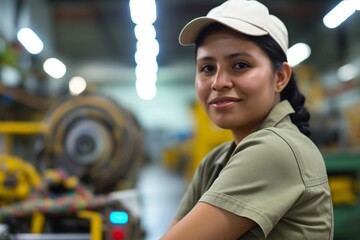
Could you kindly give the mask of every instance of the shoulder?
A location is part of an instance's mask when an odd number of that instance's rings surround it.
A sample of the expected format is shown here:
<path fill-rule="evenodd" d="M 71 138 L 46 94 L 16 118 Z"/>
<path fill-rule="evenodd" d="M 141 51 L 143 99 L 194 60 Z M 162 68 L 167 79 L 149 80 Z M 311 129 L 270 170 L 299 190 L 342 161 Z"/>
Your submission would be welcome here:
<path fill-rule="evenodd" d="M 305 182 L 315 178 L 326 180 L 326 167 L 321 153 L 315 144 L 311 140 L 296 129 L 286 128 L 271 127 L 262 129 L 250 135 L 241 142 L 236 148 L 232 160 L 240 162 L 247 163 L 247 165 L 260 166 L 264 169 L 272 169 L 276 168 L 280 171 L 287 171 L 292 168 L 293 173 L 299 172 Z"/>
<path fill-rule="evenodd" d="M 206 156 L 206 158 L 213 158 L 227 153 L 231 147 L 233 143 L 233 142 L 228 141 L 230 142 L 225 142 L 217 146 L 210 151 Z"/>
<path fill-rule="evenodd" d="M 282 129 L 272 128 L 265 128 L 251 134 L 245 138 L 240 142 L 236 148 L 236 152 L 242 151 L 248 149 L 261 150 L 262 153 L 273 152 L 280 149 L 289 148 L 288 138 Z"/>
<path fill-rule="evenodd" d="M 251 134 L 247 137 L 238 145 L 237 150 L 247 148 L 252 146 L 257 148 L 261 148 L 263 152 L 269 151 L 273 152 L 277 150 L 284 150 L 288 149 L 292 152 L 297 151 L 302 146 L 303 150 L 307 150 L 318 151 L 318 150 L 314 143 L 306 136 L 296 129 L 291 127 L 288 128 L 272 127 L 262 129 Z"/>
<path fill-rule="evenodd" d="M 235 144 L 233 142 L 229 141 L 230 142 L 225 142 L 217 146 L 210 151 L 203 159 L 200 163 L 199 168 L 198 166 L 199 171 L 209 171 L 211 172 L 216 166 L 217 165 L 225 165 L 229 157 L 230 152 L 232 148 L 235 148 Z"/>
<path fill-rule="evenodd" d="M 254 166 L 254 168 L 270 168 L 276 168 L 281 171 L 281 170 L 293 168 L 296 172 L 298 168 L 296 153 L 295 155 L 294 147 L 297 148 L 297 144 L 294 144 L 289 141 L 291 135 L 287 134 L 283 129 L 273 128 L 264 128 L 247 136 L 242 142 L 240 142 L 236 148 L 230 161 L 233 162 L 235 161 L 242 165 L 250 166 Z M 292 133 L 295 139 L 297 138 L 296 133 Z"/>

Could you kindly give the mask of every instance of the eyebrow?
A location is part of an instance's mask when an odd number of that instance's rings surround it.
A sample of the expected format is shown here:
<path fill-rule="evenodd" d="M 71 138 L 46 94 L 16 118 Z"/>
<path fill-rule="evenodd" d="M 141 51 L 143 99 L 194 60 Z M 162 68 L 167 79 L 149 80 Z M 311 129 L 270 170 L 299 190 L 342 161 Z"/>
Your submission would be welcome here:
<path fill-rule="evenodd" d="M 252 55 L 246 52 L 242 52 L 244 51 L 241 52 L 233 53 L 226 56 L 225 58 L 226 60 L 230 60 L 237 57 L 241 56 L 246 57 L 253 57 Z M 195 59 L 198 61 L 210 61 L 215 59 L 214 57 L 208 56 L 205 56 L 203 57 Z"/>

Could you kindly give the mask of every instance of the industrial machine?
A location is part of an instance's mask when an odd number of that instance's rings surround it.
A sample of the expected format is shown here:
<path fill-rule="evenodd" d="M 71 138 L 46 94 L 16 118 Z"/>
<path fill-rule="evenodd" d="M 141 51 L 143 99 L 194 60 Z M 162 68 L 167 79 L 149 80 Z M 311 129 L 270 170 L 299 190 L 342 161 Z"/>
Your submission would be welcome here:
<path fill-rule="evenodd" d="M 0 133 L 6 136 L 5 147 L 7 154 L 0 157 L 0 239 L 52 239 L 133 240 L 142 239 L 144 233 L 141 227 L 140 216 L 140 202 L 138 194 L 134 188 L 138 170 L 140 169 L 144 156 L 141 127 L 132 113 L 108 97 L 89 93 L 82 95 L 65 97 L 54 104 L 45 115 L 43 122 L 0 122 Z M 8 137 L 11 135 L 22 136 L 32 134 L 36 136 L 32 149 L 36 159 L 31 162 L 11 151 L 17 149 L 11 145 L 16 145 L 15 138 Z"/>
<path fill-rule="evenodd" d="M 80 96 L 70 96 L 61 100 L 52 107 L 45 118 L 46 129 L 39 153 L 39 165 L 43 168 L 60 168 L 65 169 L 70 174 L 78 176 L 82 181 L 90 186 L 95 193 L 105 193 L 119 189 L 132 188 L 134 185 L 136 174 L 139 169 L 143 159 L 143 148 L 141 128 L 137 121 L 130 111 L 121 106 L 109 97 L 102 96 L 95 94 L 87 94 Z"/>
<path fill-rule="evenodd" d="M 360 234 L 360 230 L 357 224 L 360 220 L 360 152 L 334 152 L 332 153 L 327 153 L 324 155 L 329 177 L 329 182 L 332 193 L 334 212 L 334 224 L 335 228 L 334 235 L 334 239 L 349 240 L 357 239 Z"/>
<path fill-rule="evenodd" d="M 9 155 L 0 155 L 0 207 L 5 205 L 24 200 L 29 196 L 33 188 L 40 185 L 40 177 L 38 173 L 34 167 L 30 164 L 24 161 L 20 158 L 15 156 Z"/>
<path fill-rule="evenodd" d="M 79 182 L 77 176 L 69 176 L 61 170 L 47 170 L 42 179 L 41 184 L 33 188 L 32 192 L 28 198 L 22 201 L 7 205 L 0 208 L 0 221 L 3 226 L 7 226 L 7 238 L 3 237 L 4 240 L 13 239 L 80 239 L 100 240 L 104 239 L 113 240 L 124 240 L 141 239 L 142 233 L 140 219 L 139 197 L 135 190 L 131 189 L 114 192 L 104 195 L 95 195 Z"/>

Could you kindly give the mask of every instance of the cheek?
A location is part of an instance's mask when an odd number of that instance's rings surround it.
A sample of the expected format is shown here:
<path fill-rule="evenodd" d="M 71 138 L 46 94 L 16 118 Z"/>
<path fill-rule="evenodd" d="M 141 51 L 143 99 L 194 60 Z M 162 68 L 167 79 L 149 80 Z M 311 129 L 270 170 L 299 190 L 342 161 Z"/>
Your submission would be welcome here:
<path fill-rule="evenodd" d="M 263 86 L 261 82 L 255 79 L 247 79 L 244 81 L 242 81 L 238 83 L 239 90 L 240 88 L 249 98 L 252 94 L 253 95 L 257 94 L 261 92 L 263 88 Z"/>
<path fill-rule="evenodd" d="M 201 100 L 202 100 L 207 97 L 207 94 L 209 94 L 209 86 L 205 83 L 204 82 L 199 80 L 195 80 L 195 89 L 197 93 L 197 94 Z"/>
<path fill-rule="evenodd" d="M 206 112 L 207 110 L 208 112 L 208 103 L 207 105 L 208 100 L 211 90 L 209 86 L 203 82 L 199 81 L 195 81 L 195 88 L 198 98 L 198 99 L 200 103 Z"/>
<path fill-rule="evenodd" d="M 240 81 L 242 82 L 238 84 L 241 85 L 241 89 L 249 95 L 260 95 L 261 98 L 266 97 L 270 94 L 268 93 L 274 92 L 274 87 L 272 83 L 272 80 L 267 77 L 258 78 L 250 78 L 245 81 Z"/>

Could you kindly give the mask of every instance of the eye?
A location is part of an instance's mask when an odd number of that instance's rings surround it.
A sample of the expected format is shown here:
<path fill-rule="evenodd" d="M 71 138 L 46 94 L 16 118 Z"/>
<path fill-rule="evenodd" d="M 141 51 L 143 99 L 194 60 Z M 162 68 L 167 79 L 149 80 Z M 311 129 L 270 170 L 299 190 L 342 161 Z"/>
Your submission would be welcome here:
<path fill-rule="evenodd" d="M 249 68 L 250 66 L 250 65 L 244 62 L 239 62 L 235 64 L 234 67 L 236 69 L 240 69 L 240 70 Z"/>
<path fill-rule="evenodd" d="M 213 72 L 215 68 L 213 67 L 215 66 L 209 65 L 203 65 L 202 67 L 201 65 L 200 72 L 209 73 Z"/>

